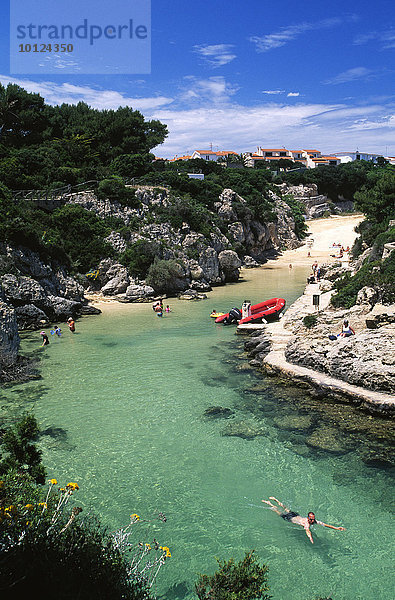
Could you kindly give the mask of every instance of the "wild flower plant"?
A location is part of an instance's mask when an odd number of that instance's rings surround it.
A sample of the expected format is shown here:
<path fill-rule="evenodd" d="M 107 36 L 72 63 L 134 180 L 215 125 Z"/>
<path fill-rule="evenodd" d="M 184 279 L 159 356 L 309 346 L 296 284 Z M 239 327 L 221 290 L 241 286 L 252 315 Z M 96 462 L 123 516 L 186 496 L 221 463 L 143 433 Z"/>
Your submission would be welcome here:
<path fill-rule="evenodd" d="M 147 584 L 149 588 L 151 588 L 166 560 L 171 557 L 171 553 L 168 547 L 160 545 L 154 537 L 151 543 L 132 539 L 135 535 L 135 525 L 139 524 L 140 527 L 143 523 L 149 524 L 154 520 L 141 519 L 139 515 L 135 513 L 131 515 L 130 523 L 112 534 L 115 546 L 124 556 L 129 555 L 127 568 L 130 579 L 143 578 Z M 159 513 L 155 520 L 159 520 L 163 522 L 167 520 L 163 513 Z"/>

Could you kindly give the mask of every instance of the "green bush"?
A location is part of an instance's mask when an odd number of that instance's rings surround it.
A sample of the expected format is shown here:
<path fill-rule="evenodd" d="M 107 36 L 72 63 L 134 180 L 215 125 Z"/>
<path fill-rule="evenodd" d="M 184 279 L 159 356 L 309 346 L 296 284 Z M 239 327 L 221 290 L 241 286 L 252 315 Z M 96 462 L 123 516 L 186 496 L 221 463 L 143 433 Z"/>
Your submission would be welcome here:
<path fill-rule="evenodd" d="M 28 475 L 9 471 L 0 482 L 0 588 L 5 598 L 9 600 L 42 596 L 49 600 L 66 600 L 70 598 L 83 598 L 89 600 L 149 600 L 151 596 L 144 579 L 138 572 L 130 578 L 128 571 L 126 558 L 115 546 L 112 538 L 95 517 L 87 515 L 79 521 L 80 508 L 72 505 L 72 495 L 78 488 L 78 484 L 71 483 L 55 492 L 56 480 L 51 480 L 48 492 L 35 486 Z"/>
<path fill-rule="evenodd" d="M 310 315 L 306 315 L 303 319 L 303 323 L 305 327 L 310 329 L 310 328 L 314 327 L 317 323 L 318 318 L 316 314 L 308 314 Z"/>
<path fill-rule="evenodd" d="M 126 187 L 121 178 L 115 177 L 109 179 L 105 179 L 99 182 L 97 192 L 98 199 L 108 199 L 119 202 L 123 206 L 128 206 L 132 208 L 138 208 L 139 203 L 135 195 L 135 190 L 131 188 Z"/>
<path fill-rule="evenodd" d="M 199 579 L 195 585 L 195 589 L 199 600 L 268 600 L 272 597 L 264 592 L 269 590 L 267 583 L 267 566 L 259 563 L 253 552 L 246 553 L 245 558 L 236 563 L 233 559 L 221 562 L 217 559 L 219 568 L 212 576 L 204 575 L 200 575 Z"/>
<path fill-rule="evenodd" d="M 123 253 L 120 258 L 120 262 L 127 267 L 131 275 L 141 278 L 145 278 L 155 258 L 160 258 L 162 253 L 162 247 L 160 243 L 144 239 L 140 239 L 129 246 Z"/>
<path fill-rule="evenodd" d="M 385 304 L 390 304 L 395 302 L 395 288 L 394 284 L 395 278 L 395 252 L 392 252 L 388 258 L 384 261 L 378 261 L 364 264 L 358 272 L 352 276 L 348 273 L 335 282 L 336 294 L 332 295 L 331 302 L 334 307 L 340 307 L 349 308 L 355 304 L 359 290 L 366 286 L 376 288 L 379 294 L 381 302 Z"/>
<path fill-rule="evenodd" d="M 171 293 L 179 290 L 177 283 L 177 281 L 182 274 L 182 268 L 176 260 L 160 260 L 156 258 L 150 267 L 146 279 L 147 284 L 154 288 L 155 291 L 159 293 Z"/>
<path fill-rule="evenodd" d="M 45 477 L 45 470 L 41 462 L 41 451 L 37 449 L 35 444 L 39 431 L 38 425 L 36 419 L 30 413 L 24 413 L 20 421 L 6 430 L 2 438 L 0 446 L 0 474 L 3 474 L 10 470 L 28 474 L 38 483 L 44 483 Z"/>

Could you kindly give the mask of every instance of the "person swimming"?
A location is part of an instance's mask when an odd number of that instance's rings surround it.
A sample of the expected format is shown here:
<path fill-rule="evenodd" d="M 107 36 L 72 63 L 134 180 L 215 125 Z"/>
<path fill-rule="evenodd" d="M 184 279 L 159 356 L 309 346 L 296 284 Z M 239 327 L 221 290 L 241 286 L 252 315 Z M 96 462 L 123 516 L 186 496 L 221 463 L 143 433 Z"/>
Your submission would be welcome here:
<path fill-rule="evenodd" d="M 294 512 L 289 509 L 282 503 L 274 497 L 269 497 L 269 500 L 262 500 L 263 503 L 268 504 L 273 511 L 287 521 L 302 526 L 304 529 L 312 544 L 314 543 L 310 528 L 312 525 L 317 524 L 329 528 L 342 531 L 346 528 L 333 526 L 320 521 L 316 520 L 314 512 L 310 511 L 307 517 L 303 517 L 296 512 Z M 275 506 L 270 500 L 276 502 L 278 506 Z M 283 510 L 279 510 L 280 506 Z"/>

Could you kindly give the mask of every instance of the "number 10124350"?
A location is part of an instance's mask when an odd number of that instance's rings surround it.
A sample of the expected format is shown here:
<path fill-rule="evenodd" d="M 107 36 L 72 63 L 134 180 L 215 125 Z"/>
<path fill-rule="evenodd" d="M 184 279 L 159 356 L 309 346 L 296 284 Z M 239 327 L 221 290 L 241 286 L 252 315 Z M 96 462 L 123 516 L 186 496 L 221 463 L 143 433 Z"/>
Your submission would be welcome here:
<path fill-rule="evenodd" d="M 64 53 L 66 52 L 70 53 L 73 52 L 73 44 L 57 44 L 59 43 L 53 44 L 49 43 L 49 44 L 42 43 L 38 44 L 37 43 L 31 44 L 27 43 L 25 44 L 19 44 L 19 52 L 30 52 L 41 53 L 50 52 L 48 53 L 55 52 L 60 52 Z"/>

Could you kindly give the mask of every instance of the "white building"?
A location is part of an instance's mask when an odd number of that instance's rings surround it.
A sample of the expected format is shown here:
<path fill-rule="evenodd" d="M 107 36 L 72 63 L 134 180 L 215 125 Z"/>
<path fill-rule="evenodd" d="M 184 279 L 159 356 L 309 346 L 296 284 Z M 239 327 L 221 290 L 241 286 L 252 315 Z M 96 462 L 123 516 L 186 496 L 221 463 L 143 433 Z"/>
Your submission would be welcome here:
<path fill-rule="evenodd" d="M 359 161 L 362 160 L 376 163 L 378 157 L 383 155 L 363 152 L 359 152 L 357 149 L 355 152 L 336 152 L 332 154 L 339 158 L 341 163 L 347 163 L 355 161 Z"/>
<path fill-rule="evenodd" d="M 237 156 L 237 153 L 233 151 L 223 151 L 201 150 L 195 150 L 190 157 L 193 159 L 197 159 L 199 158 L 208 161 L 217 161 L 220 159 L 227 159 L 231 155 Z"/>

